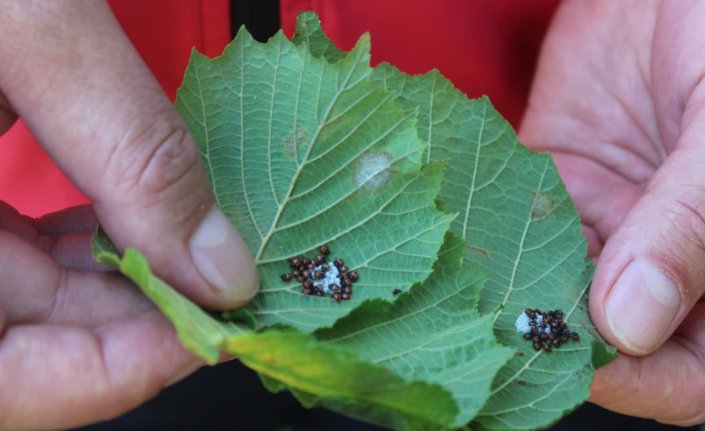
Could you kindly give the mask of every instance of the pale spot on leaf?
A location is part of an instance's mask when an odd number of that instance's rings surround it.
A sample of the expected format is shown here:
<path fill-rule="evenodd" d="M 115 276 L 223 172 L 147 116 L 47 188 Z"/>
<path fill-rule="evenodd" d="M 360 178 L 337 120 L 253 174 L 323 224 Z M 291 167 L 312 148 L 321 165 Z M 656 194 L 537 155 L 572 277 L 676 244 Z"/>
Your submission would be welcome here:
<path fill-rule="evenodd" d="M 353 177 L 353 181 L 356 187 L 363 187 L 370 192 L 375 192 L 385 185 L 388 181 L 391 175 L 389 168 L 391 166 L 393 159 L 389 153 L 364 153 L 358 160 Z"/>
<path fill-rule="evenodd" d="M 289 136 L 284 140 L 284 145 L 287 156 L 293 159 L 297 159 L 300 152 L 302 146 L 306 141 L 308 137 L 308 133 L 304 129 L 299 126 L 297 126 L 295 131 Z"/>
<path fill-rule="evenodd" d="M 543 191 L 537 191 L 534 195 L 531 212 L 531 216 L 533 220 L 541 219 L 545 217 L 554 209 L 556 205 L 555 201 L 552 196 L 549 195 Z"/>

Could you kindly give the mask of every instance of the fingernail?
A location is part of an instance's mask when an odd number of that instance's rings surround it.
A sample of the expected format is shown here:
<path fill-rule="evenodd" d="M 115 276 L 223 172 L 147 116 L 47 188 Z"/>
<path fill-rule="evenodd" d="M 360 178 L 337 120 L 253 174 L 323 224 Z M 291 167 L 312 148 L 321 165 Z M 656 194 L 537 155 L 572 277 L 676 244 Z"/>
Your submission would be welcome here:
<path fill-rule="evenodd" d="M 198 270 L 205 280 L 216 290 L 229 300 L 244 303 L 253 297 L 257 290 L 259 282 L 255 265 L 247 246 L 240 235 L 221 211 L 215 205 L 209 212 L 193 235 L 190 241 L 190 252 Z"/>
<path fill-rule="evenodd" d="M 669 330 L 680 306 L 680 296 L 677 286 L 669 276 L 648 262 L 641 260 L 635 260 L 630 263 L 621 275 L 606 298 L 605 311 L 608 324 L 614 336 L 629 349 L 638 354 L 646 354 L 658 347 Z"/>

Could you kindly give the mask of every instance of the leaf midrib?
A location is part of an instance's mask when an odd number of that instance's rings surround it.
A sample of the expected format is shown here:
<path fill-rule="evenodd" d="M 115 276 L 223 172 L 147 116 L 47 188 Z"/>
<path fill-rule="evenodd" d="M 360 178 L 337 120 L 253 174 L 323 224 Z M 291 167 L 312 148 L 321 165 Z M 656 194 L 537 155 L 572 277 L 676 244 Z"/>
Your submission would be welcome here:
<path fill-rule="evenodd" d="M 466 243 L 470 243 L 467 237 L 467 230 L 470 211 L 474 194 L 476 190 L 475 185 L 479 163 L 480 155 L 482 148 L 482 138 L 484 133 L 484 129 L 486 121 L 486 114 L 487 104 L 483 103 L 482 121 L 477 143 L 477 148 L 475 156 L 474 165 L 472 171 L 472 177 L 468 199 L 465 210 L 463 225 L 461 234 Z M 460 264 L 462 265 L 464 261 L 464 255 L 460 260 Z"/>
<path fill-rule="evenodd" d="M 263 239 L 263 236 L 258 223 L 252 211 L 252 207 L 249 201 L 246 184 L 244 156 L 245 141 L 244 130 L 244 113 L 245 69 L 244 65 L 248 63 L 245 62 L 245 47 L 241 45 L 240 50 L 241 55 L 240 62 L 240 68 L 241 72 L 240 81 L 240 96 L 239 98 L 240 104 L 240 171 L 241 185 L 246 207 L 253 225 L 257 231 L 258 235 Z M 227 82 L 225 78 L 223 82 Z"/>
<path fill-rule="evenodd" d="M 524 251 L 524 246 L 529 228 L 532 222 L 533 200 L 523 229 L 521 238 L 519 242 L 516 259 L 515 257 L 512 271 L 506 293 L 501 303 L 497 306 L 494 317 L 493 326 L 505 309 L 505 307 L 515 290 L 516 275 L 517 275 L 519 264 L 521 262 Z M 549 166 L 550 159 L 547 159 L 536 190 L 541 191 L 543 187 L 543 183 Z"/>
<path fill-rule="evenodd" d="M 256 264 L 261 264 L 262 256 L 272 236 L 276 231 L 277 226 L 298 180 L 303 170 L 302 167 L 306 165 L 312 150 L 323 128 L 328 124 L 327 120 L 342 93 L 346 92 L 349 81 L 357 67 L 360 56 L 360 51 L 358 50 L 354 65 L 350 69 L 348 74 L 336 93 L 328 107 L 307 148 L 301 164 L 297 166 L 296 172 L 293 175 L 288 188 L 281 205 L 278 205 L 278 209 L 267 233 L 263 237 L 254 259 Z M 301 102 L 297 98 L 297 105 Z M 319 93 L 321 88 L 319 84 Z M 318 96 L 317 100 L 321 99 Z"/>

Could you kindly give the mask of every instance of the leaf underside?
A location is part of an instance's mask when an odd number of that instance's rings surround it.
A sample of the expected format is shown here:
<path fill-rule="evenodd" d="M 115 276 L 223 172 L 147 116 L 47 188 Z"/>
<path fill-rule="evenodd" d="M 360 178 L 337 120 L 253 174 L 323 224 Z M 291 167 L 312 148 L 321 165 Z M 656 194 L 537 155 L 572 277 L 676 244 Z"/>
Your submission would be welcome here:
<path fill-rule="evenodd" d="M 294 45 L 279 33 L 266 44 L 258 44 L 246 31 L 241 31 L 219 59 L 210 60 L 194 52 L 175 104 L 198 143 L 220 208 L 237 226 L 254 255 L 262 280 L 261 291 L 248 307 L 260 327 L 281 323 L 308 332 L 331 324 L 368 299 L 391 299 L 394 288 L 405 290 L 428 276 L 452 217 L 439 212 L 434 205 L 444 168 L 439 164 L 421 168 L 421 157 L 427 145 L 418 138 L 414 111 L 402 109 L 394 100 L 394 95 L 376 88 L 370 77 L 368 38 L 363 38 L 346 59 L 333 65 L 309 55 L 305 48 Z M 279 279 L 288 269 L 286 259 L 295 255 L 315 256 L 318 246 L 327 244 L 335 257 L 340 257 L 361 276 L 351 300 L 337 303 L 328 298 L 302 295 L 300 285 Z"/>
<path fill-rule="evenodd" d="M 250 326 L 204 312 L 151 273 L 146 258 L 129 249 L 122 258 L 102 233 L 94 236 L 94 256 L 119 269 L 143 289 L 173 323 L 184 345 L 212 364 L 225 351 L 259 372 L 266 387 L 272 391 L 289 390 L 307 407 L 318 405 L 394 429 L 453 429 L 471 423 L 472 429 L 517 430 L 546 427 L 586 400 L 596 363 L 603 364 L 613 356 L 590 323 L 587 311 L 587 290 L 592 274 L 578 216 L 549 156 L 532 153 L 519 143 L 512 129 L 485 98 L 470 100 L 436 72 L 411 77 L 386 64 L 369 68 L 369 39 L 364 35 L 350 53 L 340 52 L 324 34 L 314 13 L 300 14 L 296 34 L 290 42 L 280 33 L 265 44 L 256 43 L 243 29 L 220 57 L 210 60 L 194 52 L 175 104 L 198 143 L 219 205 L 240 231 L 254 255 L 262 281 L 260 293 L 245 310 Z M 288 271 L 287 258 L 297 255 L 313 256 L 322 243 L 361 275 L 350 302 L 303 295 L 298 284 L 281 281 L 280 275 Z M 568 323 L 582 338 L 550 353 L 534 351 L 514 328 L 515 317 L 525 308 L 564 309 Z"/>
<path fill-rule="evenodd" d="M 478 427 L 490 429 L 533 429 L 548 426 L 586 400 L 593 374 L 593 348 L 600 350 L 603 342 L 590 321 L 587 309 L 587 292 L 594 268 L 586 258 L 587 244 L 582 234 L 579 217 L 549 155 L 532 153 L 519 143 L 510 125 L 499 115 L 486 98 L 469 100 L 436 71 L 420 76 L 408 76 L 387 63 L 375 68 L 373 76 L 380 88 L 394 92 L 400 105 L 418 111 L 417 124 L 420 138 L 429 144 L 423 159 L 428 163 L 441 160 L 448 161 L 439 197 L 446 211 L 458 214 L 449 230 L 465 240 L 464 267 L 481 268 L 489 274 L 487 287 L 481 291 L 480 311 L 493 316 L 495 334 L 501 343 L 517 350 L 517 354 L 504 366 L 495 380 L 492 395 L 476 419 Z M 582 337 L 580 343 L 571 343 L 550 353 L 536 352 L 514 329 L 514 320 L 526 307 L 544 309 L 564 309 L 566 320 Z M 335 49 L 322 32 L 315 16 L 300 20 L 300 42 L 310 46 L 312 54 L 340 62 L 347 55 Z M 614 351 L 607 351 L 605 361 L 614 356 Z"/>
<path fill-rule="evenodd" d="M 410 379 L 438 383 L 453 394 L 460 410 L 453 426 L 459 427 L 470 421 L 477 413 L 487 400 L 494 376 L 513 354 L 514 350 L 498 345 L 492 333 L 492 315 L 481 316 L 477 310 L 477 304 L 486 280 L 486 275 L 459 266 L 465 247 L 462 239 L 449 234 L 431 275 L 424 283 L 413 288 L 385 310 L 361 307 L 342 319 L 332 328 L 319 331 L 318 338 L 356 352 L 360 357 Z M 386 303 L 377 306 L 384 309 Z"/>
<path fill-rule="evenodd" d="M 388 65 L 378 68 L 380 82 L 390 85 L 405 81 L 400 103 L 406 106 L 419 106 L 420 134 L 432 143 L 427 154 L 428 160 L 449 159 L 440 195 L 448 211 L 459 213 L 450 230 L 465 239 L 464 267 L 485 269 L 489 274 L 488 282 L 480 297 L 480 311 L 494 316 L 494 333 L 502 344 L 515 348 L 518 352 L 500 372 L 496 379 L 491 397 L 476 419 L 482 427 L 490 429 L 533 429 L 547 426 L 587 399 L 593 374 L 591 346 L 594 330 L 587 314 L 587 288 L 592 276 L 592 266 L 585 260 L 587 245 L 582 235 L 579 217 L 561 181 L 549 155 L 532 153 L 520 144 L 510 126 L 492 107 L 487 99 L 466 100 L 438 73 L 430 73 L 425 78 L 407 77 Z M 564 309 L 567 323 L 584 337 L 579 343 L 571 343 L 549 353 L 535 351 L 519 335 L 513 325 L 517 317 L 526 307 L 545 310 Z M 456 134 L 460 131 L 469 145 L 458 145 Z M 421 106 L 426 100 L 434 100 L 434 105 Z"/>
<path fill-rule="evenodd" d="M 300 394 L 312 393 L 316 401 L 321 398 L 334 402 L 339 402 L 383 412 L 398 421 L 400 429 L 445 429 L 450 427 L 458 414 L 458 409 L 450 392 L 438 384 L 421 380 L 411 381 L 403 378 L 391 370 L 358 357 L 355 352 L 318 340 L 313 336 L 290 329 L 273 329 L 258 333 L 240 325 L 217 319 L 194 304 L 153 274 L 145 258 L 133 249 L 127 249 L 121 259 L 101 231 L 93 238 L 93 253 L 100 262 L 117 268 L 143 290 L 147 295 L 173 323 L 180 340 L 187 348 L 211 365 L 217 363 L 222 352 L 238 357 L 247 366 L 257 371 L 272 384 L 284 385 Z"/>

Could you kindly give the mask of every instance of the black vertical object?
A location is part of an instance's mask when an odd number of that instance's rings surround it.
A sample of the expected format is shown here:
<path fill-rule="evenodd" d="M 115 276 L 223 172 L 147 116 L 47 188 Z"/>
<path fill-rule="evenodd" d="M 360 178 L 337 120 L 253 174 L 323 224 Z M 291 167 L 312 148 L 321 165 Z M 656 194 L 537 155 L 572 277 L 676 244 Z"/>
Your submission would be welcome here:
<path fill-rule="evenodd" d="M 232 31 L 233 37 L 243 24 L 256 40 L 260 42 L 265 42 L 277 32 L 281 26 L 280 21 L 279 4 L 279 0 L 231 0 L 230 5 L 230 12 Z"/>

